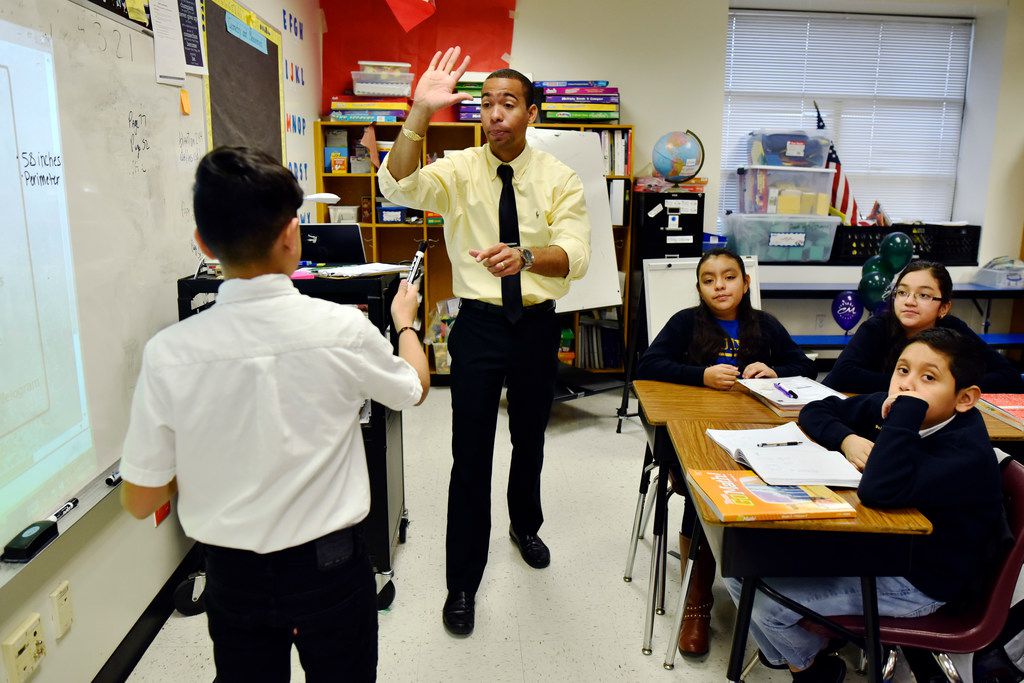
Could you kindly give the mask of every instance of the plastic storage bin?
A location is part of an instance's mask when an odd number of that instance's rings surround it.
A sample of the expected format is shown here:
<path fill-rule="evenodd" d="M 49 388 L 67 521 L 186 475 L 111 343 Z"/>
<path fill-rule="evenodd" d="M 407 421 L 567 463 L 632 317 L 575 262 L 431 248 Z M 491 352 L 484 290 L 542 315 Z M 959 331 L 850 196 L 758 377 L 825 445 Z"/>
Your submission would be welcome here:
<path fill-rule="evenodd" d="M 409 73 L 412 64 L 403 62 L 362 61 L 358 61 L 361 72 L 392 73 Z"/>
<path fill-rule="evenodd" d="M 328 207 L 331 223 L 351 223 L 358 222 L 360 206 L 356 205 L 334 205 Z"/>
<path fill-rule="evenodd" d="M 825 262 L 830 258 L 837 227 L 840 221 L 839 217 L 831 216 L 801 215 L 731 214 L 726 216 L 726 233 L 730 248 L 740 255 L 756 255 L 760 263 Z"/>
<path fill-rule="evenodd" d="M 389 72 L 351 71 L 353 82 L 353 94 L 360 96 L 375 96 L 408 97 L 411 93 L 411 84 L 414 78 L 414 74 L 406 72 Z"/>
<path fill-rule="evenodd" d="M 834 173 L 834 169 L 801 168 L 770 166 L 761 166 L 738 167 L 739 212 L 743 214 L 759 213 L 764 214 L 810 215 L 827 216 Z"/>
<path fill-rule="evenodd" d="M 759 130 L 750 133 L 748 141 L 748 158 L 751 165 L 763 165 L 789 167 L 825 168 L 831 143 L 830 139 L 821 131 L 788 130 Z"/>

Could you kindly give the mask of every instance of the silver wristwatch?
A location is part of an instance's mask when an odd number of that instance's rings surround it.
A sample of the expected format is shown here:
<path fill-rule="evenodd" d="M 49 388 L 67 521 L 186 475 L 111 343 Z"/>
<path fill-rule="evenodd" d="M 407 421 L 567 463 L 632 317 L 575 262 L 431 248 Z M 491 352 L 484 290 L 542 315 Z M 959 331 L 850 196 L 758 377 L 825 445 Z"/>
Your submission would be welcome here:
<path fill-rule="evenodd" d="M 520 248 L 519 250 L 523 260 L 523 264 L 521 270 L 529 270 L 533 267 L 534 263 L 534 256 L 531 250 L 526 248 Z"/>

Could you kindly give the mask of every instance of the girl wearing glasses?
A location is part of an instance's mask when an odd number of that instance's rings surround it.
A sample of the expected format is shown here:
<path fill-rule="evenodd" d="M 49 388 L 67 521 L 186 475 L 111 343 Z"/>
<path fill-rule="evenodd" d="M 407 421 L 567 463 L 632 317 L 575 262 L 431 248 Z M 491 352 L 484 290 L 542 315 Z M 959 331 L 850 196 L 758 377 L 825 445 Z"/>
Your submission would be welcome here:
<path fill-rule="evenodd" d="M 861 393 L 883 391 L 887 388 L 896 359 L 910 336 L 933 327 L 952 329 L 983 347 L 986 366 L 980 386 L 983 392 L 1024 392 L 1021 374 L 1001 354 L 990 348 L 961 320 L 949 314 L 952 307 L 952 280 L 946 267 L 940 263 L 927 261 L 912 261 L 898 276 L 892 291 L 889 310 L 885 315 L 871 317 L 861 325 L 839 357 L 833 369 L 823 383 L 839 391 Z"/>

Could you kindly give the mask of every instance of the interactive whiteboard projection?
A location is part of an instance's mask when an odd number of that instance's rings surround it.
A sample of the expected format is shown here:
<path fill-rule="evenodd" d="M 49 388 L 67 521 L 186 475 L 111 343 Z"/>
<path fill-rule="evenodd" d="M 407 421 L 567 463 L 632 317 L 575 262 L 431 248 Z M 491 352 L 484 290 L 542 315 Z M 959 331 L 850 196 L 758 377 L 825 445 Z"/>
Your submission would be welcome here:
<path fill-rule="evenodd" d="M 15 30 L 11 25 L 0 21 L 0 200 L 5 216 L 0 225 L 0 327 L 0 538 L 8 539 L 21 527 L 19 519 L 11 529 L 6 524 L 18 518 L 13 512 L 27 496 L 38 496 L 47 489 L 80 487 L 95 474 L 93 442 L 86 402 L 71 251 L 52 53 L 48 36 Z"/>
<path fill-rule="evenodd" d="M 531 128 L 527 130 L 527 142 L 535 148 L 550 153 L 575 171 L 583 183 L 588 214 L 591 224 L 591 257 L 588 271 L 583 278 L 572 282 L 568 294 L 555 302 L 559 313 L 622 305 L 622 300 L 612 227 L 607 184 L 599 135 L 595 132 L 587 132 L 557 129 Z"/>
<path fill-rule="evenodd" d="M 196 164 L 206 149 L 202 79 L 187 76 L 194 116 L 182 113 L 178 88 L 155 84 L 152 37 L 115 20 L 90 3 L 87 8 L 66 0 L 1 0 L 0 5 L 0 291 L 0 543 L 5 543 L 32 521 L 44 519 L 119 459 L 144 346 L 154 333 L 176 321 L 176 280 L 197 267 L 190 240 L 193 228 L 191 187 Z M 62 529 L 87 510 L 87 500 L 59 523 Z"/>

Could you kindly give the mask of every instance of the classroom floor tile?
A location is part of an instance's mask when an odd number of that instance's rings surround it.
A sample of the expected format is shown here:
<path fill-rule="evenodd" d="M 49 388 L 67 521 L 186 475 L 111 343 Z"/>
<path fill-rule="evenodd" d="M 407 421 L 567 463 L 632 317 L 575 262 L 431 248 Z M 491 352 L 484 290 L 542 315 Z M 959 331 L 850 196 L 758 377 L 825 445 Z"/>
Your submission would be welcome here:
<path fill-rule="evenodd" d="M 434 387 L 423 405 L 404 412 L 406 505 L 411 519 L 407 543 L 399 546 L 395 563 L 396 598 L 390 609 L 380 613 L 378 678 L 383 681 L 644 681 L 653 680 L 724 681 L 735 611 L 723 586 L 717 583 L 712 622 L 712 653 L 697 661 L 677 657 L 674 671 L 661 667 L 680 583 L 678 561 L 670 557 L 665 614 L 656 618 L 652 656 L 641 653 L 650 547 L 649 537 L 639 545 L 631 583 L 622 582 L 629 528 L 633 515 L 645 435 L 637 417 L 626 421 L 621 434 L 614 433 L 621 394 L 612 392 L 554 405 L 548 430 L 543 485 L 545 522 L 540 534 L 552 550 L 552 566 L 541 570 L 528 568 L 509 539 L 505 494 L 511 448 L 504 409 L 499 417 L 492 488 L 492 531 L 488 566 L 477 599 L 476 632 L 463 640 L 447 635 L 440 614 L 444 598 L 444 535 L 450 455 L 450 394 L 446 387 Z M 169 619 L 128 680 L 132 682 L 213 680 L 214 670 L 204 614 L 187 618 L 176 614 Z M 747 683 L 789 681 L 789 674 L 756 666 Z M 677 497 L 671 503 L 670 529 L 678 529 L 683 506 Z M 293 649 L 293 681 L 305 680 Z M 913 681 L 909 672 L 900 669 L 896 681 Z M 851 670 L 847 682 L 866 680 Z M 853 649 L 843 652 L 850 664 L 854 662 Z"/>

